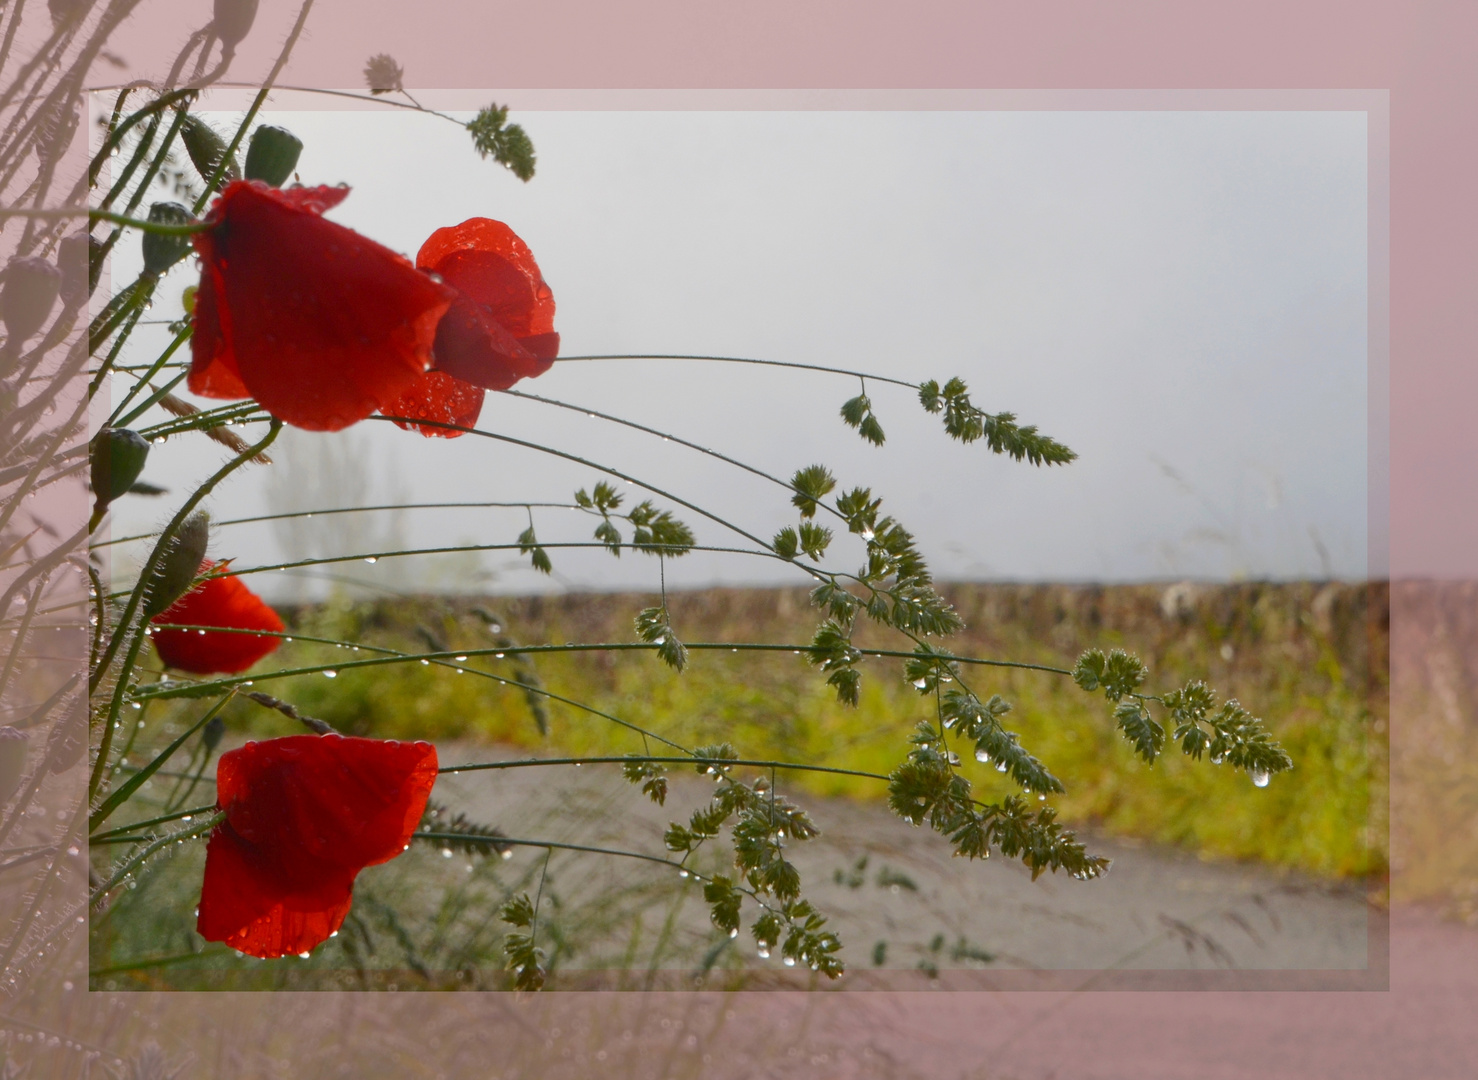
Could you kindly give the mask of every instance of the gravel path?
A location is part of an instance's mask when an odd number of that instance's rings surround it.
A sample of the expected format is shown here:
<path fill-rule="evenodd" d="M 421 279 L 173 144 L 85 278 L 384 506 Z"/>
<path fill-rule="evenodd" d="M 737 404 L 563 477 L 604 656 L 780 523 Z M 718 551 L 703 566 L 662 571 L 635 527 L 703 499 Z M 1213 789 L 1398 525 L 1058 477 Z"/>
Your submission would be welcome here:
<path fill-rule="evenodd" d="M 994 857 L 982 863 L 953 858 L 945 839 L 901 821 L 880 805 L 796 797 L 822 829 L 822 837 L 791 849 L 810 900 L 829 916 L 846 949 L 853 982 L 897 986 L 934 967 L 951 987 L 1081 987 L 1086 979 L 1096 985 L 1144 985 L 1143 973 L 1173 971 L 1221 972 L 1222 987 L 1233 972 L 1245 974 L 1237 985 L 1274 986 L 1272 972 L 1322 972 L 1342 986 L 1363 975 L 1369 954 L 1380 960 L 1384 916 L 1369 908 L 1361 891 L 1250 865 L 1204 862 L 1180 852 L 1091 836 L 1090 850 L 1111 857 L 1114 867 L 1092 883 L 1046 873 L 1034 883 L 1020 862 Z M 433 798 L 477 821 L 496 825 L 509 835 L 664 854 L 661 831 L 703 803 L 713 786 L 698 776 L 674 774 L 666 806 L 655 806 L 619 776 L 615 766 L 565 766 L 448 775 L 440 781 Z M 625 860 L 570 854 L 559 857 L 569 901 L 610 885 L 612 876 L 670 873 Z M 689 899 L 674 919 L 693 941 L 713 936 L 698 888 L 689 883 Z M 523 756 L 504 748 L 441 746 L 442 764 Z M 649 921 L 658 922 L 673 912 L 653 909 Z M 753 949 L 746 930 L 735 946 Z"/>

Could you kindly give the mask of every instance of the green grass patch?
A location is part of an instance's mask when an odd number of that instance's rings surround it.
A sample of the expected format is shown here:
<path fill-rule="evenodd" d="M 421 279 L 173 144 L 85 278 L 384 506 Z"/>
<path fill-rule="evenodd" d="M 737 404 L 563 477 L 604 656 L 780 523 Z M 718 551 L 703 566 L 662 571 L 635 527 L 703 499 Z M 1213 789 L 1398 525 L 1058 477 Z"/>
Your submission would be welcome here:
<path fill-rule="evenodd" d="M 971 688 L 984 697 L 997 692 L 1013 704 L 1005 725 L 1067 785 L 1055 801 L 1067 822 L 1099 825 L 1112 833 L 1190 848 L 1208 857 L 1258 860 L 1331 878 L 1382 875 L 1386 870 L 1385 821 L 1388 603 L 1385 587 L 1298 583 L 1195 587 L 956 586 L 945 590 L 970 627 L 947 645 L 959 654 L 1070 667 L 1086 647 L 1133 649 L 1149 666 L 1148 693 L 1166 692 L 1199 677 L 1262 718 L 1295 761 L 1295 769 L 1257 790 L 1243 773 L 1170 753 L 1147 767 L 1116 732 L 1110 705 L 1059 675 L 1000 668 L 967 668 Z M 294 640 L 262 664 L 255 685 L 347 733 L 389 738 L 475 738 L 553 756 L 663 752 L 660 745 L 596 713 L 608 714 L 687 747 L 728 740 L 744 755 L 887 773 L 903 759 L 913 725 L 933 716 L 933 705 L 903 680 L 900 660 L 869 659 L 857 708 L 839 705 L 819 673 L 793 654 L 694 650 L 683 674 L 674 673 L 650 652 L 576 652 L 520 658 L 471 654 L 500 646 L 636 641 L 631 618 L 653 599 L 628 594 L 501 600 L 441 599 L 334 603 L 285 611 L 292 633 L 359 644 L 360 650 Z M 820 616 L 800 590 L 711 590 L 671 596 L 673 625 L 685 641 L 806 644 Z M 436 646 L 468 651 L 467 673 L 417 659 L 359 670 L 337 667 L 373 656 L 367 645 L 421 655 Z M 797 772 L 789 781 L 819 795 L 881 800 L 885 785 L 861 778 Z M 300 733 L 295 721 L 249 702 L 236 702 L 225 713 L 233 729 L 259 736 Z M 966 771 L 984 799 L 1011 793 L 1013 786 L 962 748 Z M 522 680 L 586 708 L 543 697 L 548 733 L 543 735 Z M 270 680 L 268 672 L 312 665 L 335 665 L 336 678 L 313 674 Z M 167 728 L 183 724 L 199 702 L 158 708 Z M 867 633 L 858 644 L 895 650 L 908 644 Z"/>

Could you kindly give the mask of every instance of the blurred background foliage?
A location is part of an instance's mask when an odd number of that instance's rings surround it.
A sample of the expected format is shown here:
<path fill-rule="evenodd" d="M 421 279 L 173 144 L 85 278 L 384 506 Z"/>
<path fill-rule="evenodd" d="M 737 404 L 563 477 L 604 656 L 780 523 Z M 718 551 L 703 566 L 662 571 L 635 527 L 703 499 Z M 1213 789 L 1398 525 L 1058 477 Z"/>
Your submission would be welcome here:
<path fill-rule="evenodd" d="M 1181 846 L 1211 858 L 1248 859 L 1331 878 L 1384 877 L 1387 867 L 1389 589 L 1383 584 L 1180 584 L 1167 586 L 957 585 L 943 589 L 969 627 L 948 644 L 957 654 L 1069 666 L 1086 647 L 1132 649 L 1151 669 L 1146 691 L 1163 693 L 1199 676 L 1261 717 L 1296 762 L 1295 770 L 1257 791 L 1242 773 L 1167 753 L 1150 768 L 1135 757 L 1100 697 L 1083 693 L 1067 677 L 1012 669 L 973 669 L 972 687 L 1012 701 L 1006 725 L 1066 783 L 1069 791 L 1055 800 L 1068 823 L 1097 826 L 1116 836 Z M 730 741 L 746 756 L 811 761 L 886 774 L 902 757 L 915 722 L 931 714 L 930 704 L 903 680 L 899 660 L 869 659 L 859 707 L 846 709 L 801 658 L 762 652 L 695 651 L 689 669 L 679 676 L 647 653 L 573 652 L 517 659 L 474 655 L 455 670 L 411 663 L 256 681 L 257 686 L 348 733 L 388 738 L 473 739 L 546 756 L 623 754 L 641 750 L 637 735 L 557 700 L 547 702 L 548 735 L 542 735 L 524 691 L 476 674 L 477 670 L 524 682 L 531 668 L 546 691 L 634 721 L 687 745 Z M 487 599 L 339 600 L 282 610 L 292 633 L 418 652 L 487 649 L 511 640 L 523 645 L 634 641 L 630 618 L 649 598 L 609 594 Z M 818 618 L 804 590 L 712 590 L 669 594 L 674 624 L 687 642 L 807 643 Z M 261 665 L 257 673 L 363 659 L 345 648 L 293 640 Z M 231 731 L 255 737 L 297 734 L 295 721 L 245 701 L 225 713 Z M 882 800 L 884 784 L 859 778 L 800 773 L 789 781 L 815 795 Z M 984 799 L 1013 790 L 991 768 L 966 764 Z M 175 721 L 160 708 L 166 734 Z M 859 646 L 897 647 L 859 638 Z"/>

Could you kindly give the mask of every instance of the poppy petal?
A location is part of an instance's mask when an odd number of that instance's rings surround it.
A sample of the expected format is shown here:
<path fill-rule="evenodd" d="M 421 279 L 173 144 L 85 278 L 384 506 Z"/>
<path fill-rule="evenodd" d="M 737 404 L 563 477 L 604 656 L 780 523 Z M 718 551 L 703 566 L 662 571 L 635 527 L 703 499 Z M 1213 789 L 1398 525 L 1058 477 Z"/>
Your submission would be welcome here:
<path fill-rule="evenodd" d="M 153 619 L 154 623 L 218 627 L 224 630 L 253 630 L 279 634 L 286 628 L 277 614 L 237 578 L 227 576 L 206 579 Z M 153 629 L 151 638 L 165 666 L 197 674 L 238 673 L 246 670 L 279 646 L 280 638 L 253 634 L 191 630 Z M 224 567 L 225 563 L 207 563 L 201 566 L 201 573 Z"/>
<path fill-rule="evenodd" d="M 371 415 L 383 402 L 397 399 L 429 365 L 436 326 L 455 293 L 417 270 L 401 255 L 319 215 L 346 195 L 346 188 L 274 189 L 253 180 L 228 184 L 207 218 L 215 227 L 195 236 L 195 245 L 212 288 L 211 309 L 215 324 L 193 348 L 192 384 L 209 391 L 214 366 L 234 367 L 242 385 L 268 411 L 288 423 L 310 430 L 338 430 Z"/>
<path fill-rule="evenodd" d="M 527 244 L 502 222 L 486 218 L 472 218 L 458 225 L 436 230 L 422 246 L 417 256 L 417 267 L 440 274 L 447 283 L 472 298 L 493 308 L 507 308 L 506 317 L 517 321 L 506 326 L 518 337 L 552 332 L 555 309 L 553 297 Z M 516 287 L 508 271 L 515 271 L 527 284 Z"/>
<path fill-rule="evenodd" d="M 453 303 L 437 328 L 434 351 L 436 369 L 463 381 L 490 390 L 506 390 L 521 378 L 537 376 L 548 370 L 553 358 L 542 359 L 531 352 L 493 317 L 486 307 L 459 296 Z"/>
<path fill-rule="evenodd" d="M 217 771 L 218 806 L 226 815 L 209 842 L 197 929 L 208 940 L 220 940 L 254 956 L 271 957 L 309 951 L 337 929 L 348 912 L 354 879 L 362 868 L 387 861 L 403 851 L 422 815 L 437 772 L 436 748 L 425 742 L 410 743 L 345 737 L 305 735 L 255 742 L 221 756 Z"/>
<path fill-rule="evenodd" d="M 544 280 L 529 247 L 504 223 L 485 218 L 473 218 L 458 225 L 437 230 L 423 245 L 417 257 L 417 267 L 437 275 L 460 294 L 439 325 L 433 353 L 437 369 L 487 389 L 506 389 L 520 379 L 547 372 L 558 351 L 559 337 L 553 330 L 555 307 L 552 291 Z"/>
<path fill-rule="evenodd" d="M 229 335 L 222 326 L 216 291 L 221 288 L 214 258 L 203 259 L 203 269 L 195 300 L 192 340 L 193 359 L 187 384 L 192 393 L 204 397 L 230 399 L 248 398 L 252 396 L 241 380 L 234 355 L 228 345 Z"/>
<path fill-rule="evenodd" d="M 214 831 L 207 846 L 206 870 L 196 930 L 207 941 L 220 941 L 251 956 L 271 958 L 308 952 L 337 931 L 351 908 L 353 873 L 326 873 L 315 889 L 295 890 L 279 885 L 269 861 L 221 824 Z"/>
<path fill-rule="evenodd" d="M 382 411 L 386 416 L 425 420 L 468 428 L 474 427 L 479 416 L 485 396 L 484 389 L 438 370 L 433 370 L 422 374 L 411 388 L 396 401 L 382 406 Z M 407 430 L 414 428 L 424 435 L 450 438 L 460 436 L 464 432 L 437 427 L 409 424 L 396 419 L 397 426 Z"/>

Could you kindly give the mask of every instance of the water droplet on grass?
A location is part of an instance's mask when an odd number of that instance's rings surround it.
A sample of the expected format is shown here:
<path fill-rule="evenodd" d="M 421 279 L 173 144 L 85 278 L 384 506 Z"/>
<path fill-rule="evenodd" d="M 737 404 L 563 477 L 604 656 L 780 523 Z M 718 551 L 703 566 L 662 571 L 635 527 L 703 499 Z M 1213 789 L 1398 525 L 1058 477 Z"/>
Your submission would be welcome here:
<path fill-rule="evenodd" d="M 1265 770 L 1259 769 L 1253 769 L 1250 774 L 1252 782 L 1255 787 L 1262 788 L 1267 787 L 1270 781 L 1270 773 Z"/>

